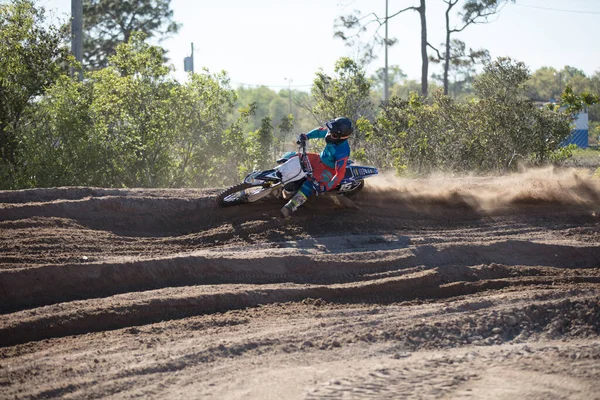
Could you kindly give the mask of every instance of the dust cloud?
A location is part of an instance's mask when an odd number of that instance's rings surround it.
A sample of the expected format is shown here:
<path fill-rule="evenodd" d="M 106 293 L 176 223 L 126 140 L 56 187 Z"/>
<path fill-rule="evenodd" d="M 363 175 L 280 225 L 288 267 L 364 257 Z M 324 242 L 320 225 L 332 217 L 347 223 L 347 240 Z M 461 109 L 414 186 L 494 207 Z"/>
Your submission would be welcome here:
<path fill-rule="evenodd" d="M 475 176 L 440 175 L 419 179 L 400 178 L 391 173 L 386 173 L 369 180 L 365 188 L 365 197 L 371 202 L 378 204 L 394 202 L 413 208 L 432 206 L 446 208 L 464 207 L 484 213 L 494 213 L 500 211 L 508 211 L 531 205 L 548 206 L 559 206 L 583 208 L 594 208 L 600 205 L 600 180 L 592 177 L 588 171 L 576 169 L 559 169 L 548 167 L 549 168 L 531 169 L 510 175 L 481 177 Z"/>

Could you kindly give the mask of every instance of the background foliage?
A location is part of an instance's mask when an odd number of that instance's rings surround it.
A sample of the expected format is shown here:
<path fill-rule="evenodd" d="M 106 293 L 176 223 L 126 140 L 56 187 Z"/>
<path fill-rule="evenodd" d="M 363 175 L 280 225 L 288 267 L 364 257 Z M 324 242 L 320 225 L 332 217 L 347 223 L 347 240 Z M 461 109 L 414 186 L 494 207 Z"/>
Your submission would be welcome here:
<path fill-rule="evenodd" d="M 441 171 L 507 172 L 522 164 L 537 165 L 556 162 L 569 156 L 572 149 L 560 145 L 570 133 L 573 114 L 597 101 L 600 90 L 600 71 L 589 77 L 574 67 L 566 66 L 560 71 L 547 66 L 531 73 L 523 63 L 505 57 L 488 62 L 478 75 L 469 63 L 450 83 L 447 96 L 432 83 L 427 98 L 418 94 L 420 82 L 410 81 L 398 66 L 392 68 L 391 100 L 381 103 L 382 72 L 368 78 L 360 64 L 346 57 L 337 61 L 332 77 L 318 70 L 310 93 L 287 88 L 276 92 L 266 87 L 232 89 L 226 72 L 190 74 L 184 83 L 174 79 L 164 57 L 164 49 L 148 44 L 148 34 L 132 31 L 126 40 L 116 41 L 113 54 L 107 54 L 103 67 L 87 68 L 83 82 L 70 77 L 68 70 L 73 63 L 59 29 L 46 22 L 43 9 L 28 0 L 11 0 L 0 5 L 0 189 L 76 185 L 114 187 L 218 187 L 239 182 L 251 169 L 268 169 L 282 152 L 294 149 L 293 138 L 337 116 L 349 116 L 357 125 L 351 142 L 353 159 L 412 175 Z M 595 135 L 599 115 L 598 104 L 589 107 L 590 135 Z M 324 143 L 313 143 L 314 151 Z"/>
<path fill-rule="evenodd" d="M 115 54 L 117 46 L 121 43 L 128 42 L 135 31 L 142 33 L 147 37 L 155 37 L 161 39 L 178 32 L 180 25 L 172 20 L 173 12 L 170 8 L 170 0 L 83 0 L 83 23 L 88 33 L 84 38 L 84 64 L 93 69 L 102 68 L 108 66 L 108 57 Z"/>

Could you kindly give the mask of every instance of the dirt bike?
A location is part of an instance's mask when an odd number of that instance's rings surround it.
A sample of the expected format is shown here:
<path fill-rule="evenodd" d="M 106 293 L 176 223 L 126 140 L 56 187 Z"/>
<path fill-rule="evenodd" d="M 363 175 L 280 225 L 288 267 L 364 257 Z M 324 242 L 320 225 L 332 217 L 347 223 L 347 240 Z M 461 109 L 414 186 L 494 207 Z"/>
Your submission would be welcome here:
<path fill-rule="evenodd" d="M 219 206 L 224 207 L 255 202 L 274 193 L 277 198 L 282 198 L 282 192 L 290 194 L 296 193 L 307 179 L 312 181 L 315 186 L 319 184 L 313 179 L 313 171 L 306 150 L 306 140 L 297 140 L 298 152 L 289 152 L 277 161 L 278 166 L 272 169 L 261 171 L 255 171 L 247 175 L 243 182 L 228 188 L 217 195 L 216 202 Z M 378 174 L 378 169 L 374 167 L 355 165 L 352 161 L 348 160 L 344 177 L 338 186 L 327 193 L 335 193 L 346 196 L 352 196 L 361 190 L 364 185 L 364 179 Z"/>

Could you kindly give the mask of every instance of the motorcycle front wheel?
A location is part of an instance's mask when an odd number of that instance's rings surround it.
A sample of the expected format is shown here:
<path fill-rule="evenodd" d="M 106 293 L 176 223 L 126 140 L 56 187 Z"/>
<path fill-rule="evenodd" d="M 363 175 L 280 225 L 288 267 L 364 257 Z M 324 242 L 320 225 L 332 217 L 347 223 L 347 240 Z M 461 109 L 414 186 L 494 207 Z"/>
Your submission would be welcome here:
<path fill-rule="evenodd" d="M 262 198 L 258 193 L 265 191 L 270 191 L 273 189 L 246 183 L 241 183 L 228 188 L 218 194 L 215 200 L 218 206 L 223 207 L 238 205 L 251 202 L 253 198 Z"/>

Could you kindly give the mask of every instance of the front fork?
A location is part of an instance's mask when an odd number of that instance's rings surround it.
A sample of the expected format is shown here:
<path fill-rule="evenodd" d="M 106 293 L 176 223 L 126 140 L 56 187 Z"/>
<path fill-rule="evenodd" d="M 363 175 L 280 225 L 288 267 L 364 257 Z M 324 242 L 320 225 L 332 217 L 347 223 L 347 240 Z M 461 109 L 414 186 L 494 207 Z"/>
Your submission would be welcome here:
<path fill-rule="evenodd" d="M 281 182 L 276 184 L 265 188 L 255 193 L 249 194 L 248 193 L 247 198 L 248 202 L 254 202 L 259 200 L 267 196 L 277 190 L 281 190 L 282 186 Z"/>

